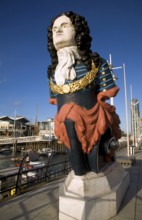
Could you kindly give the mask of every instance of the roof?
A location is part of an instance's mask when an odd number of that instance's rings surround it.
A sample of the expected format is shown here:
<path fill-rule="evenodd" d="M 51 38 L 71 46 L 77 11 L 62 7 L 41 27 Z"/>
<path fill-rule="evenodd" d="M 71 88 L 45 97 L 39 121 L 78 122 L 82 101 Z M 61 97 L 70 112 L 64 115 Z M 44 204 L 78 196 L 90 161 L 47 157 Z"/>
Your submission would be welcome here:
<path fill-rule="evenodd" d="M 7 116 L 0 116 L 0 120 L 5 121 L 9 120 L 9 117 Z"/>
<path fill-rule="evenodd" d="M 30 121 L 28 119 L 22 116 L 11 117 L 7 116 L 0 116 L 0 120 L 3 121 L 7 121 L 11 120 L 16 121 L 20 121 L 24 123 L 28 123 Z"/>

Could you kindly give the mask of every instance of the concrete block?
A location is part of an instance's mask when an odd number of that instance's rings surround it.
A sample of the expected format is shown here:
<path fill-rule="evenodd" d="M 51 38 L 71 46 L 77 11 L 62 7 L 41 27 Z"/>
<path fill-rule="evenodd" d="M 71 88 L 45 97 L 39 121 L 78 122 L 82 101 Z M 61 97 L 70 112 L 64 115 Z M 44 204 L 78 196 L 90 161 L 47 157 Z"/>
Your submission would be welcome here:
<path fill-rule="evenodd" d="M 116 216 L 120 206 L 123 198 L 126 192 L 129 185 L 129 174 L 123 170 L 122 166 L 117 162 L 103 170 L 101 173 L 97 174 L 91 172 L 86 175 L 79 177 L 75 176 L 73 172 L 70 173 L 64 183 L 60 184 L 59 201 L 59 220 L 74 220 L 72 219 L 81 220 L 106 220 Z"/>

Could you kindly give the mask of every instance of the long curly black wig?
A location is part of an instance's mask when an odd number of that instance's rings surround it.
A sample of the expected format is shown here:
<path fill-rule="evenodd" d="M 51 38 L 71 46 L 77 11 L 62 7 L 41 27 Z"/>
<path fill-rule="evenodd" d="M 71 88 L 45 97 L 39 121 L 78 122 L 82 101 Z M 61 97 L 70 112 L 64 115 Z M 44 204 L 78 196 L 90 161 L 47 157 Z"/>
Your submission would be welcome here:
<path fill-rule="evenodd" d="M 91 43 L 92 39 L 90 35 L 90 31 L 86 19 L 85 21 L 85 17 L 79 15 L 71 11 L 68 12 L 64 12 L 57 16 L 51 21 L 51 25 L 48 28 L 48 33 L 47 37 L 48 41 L 48 51 L 50 52 L 51 60 L 52 64 L 48 66 L 48 77 L 50 80 L 50 77 L 54 74 L 55 70 L 56 67 L 58 63 L 57 52 L 53 44 L 52 28 L 55 20 L 59 17 L 63 15 L 69 17 L 75 29 L 75 39 L 79 54 L 81 57 L 82 61 L 86 66 L 88 69 L 88 71 L 91 70 L 92 59 L 98 68 L 100 62 L 100 58 L 99 54 L 95 52 L 93 53 L 90 48 L 91 48 Z"/>

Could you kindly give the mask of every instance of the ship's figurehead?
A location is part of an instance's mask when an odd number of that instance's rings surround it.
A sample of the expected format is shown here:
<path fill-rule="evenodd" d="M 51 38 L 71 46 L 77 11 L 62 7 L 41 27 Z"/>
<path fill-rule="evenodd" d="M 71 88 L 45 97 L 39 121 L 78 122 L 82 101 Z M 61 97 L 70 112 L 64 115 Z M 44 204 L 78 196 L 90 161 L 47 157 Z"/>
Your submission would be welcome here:
<path fill-rule="evenodd" d="M 54 120 L 55 124 L 55 134 L 66 147 L 67 153 L 76 176 L 80 176 L 85 174 L 90 171 L 98 173 L 106 164 L 112 163 L 115 159 L 115 152 L 119 145 L 118 140 L 121 136 L 119 116 L 115 113 L 115 107 L 106 102 L 110 97 L 114 97 L 119 90 L 114 81 L 112 72 L 106 60 L 97 53 L 91 51 L 91 43 L 92 39 L 90 35 L 90 31 L 87 22 L 84 17 L 70 11 L 61 14 L 52 20 L 51 24 L 48 28 L 48 48 L 51 58 L 51 64 L 48 68 L 48 76 L 51 96 L 50 101 L 51 104 L 57 104 L 57 113 Z"/>

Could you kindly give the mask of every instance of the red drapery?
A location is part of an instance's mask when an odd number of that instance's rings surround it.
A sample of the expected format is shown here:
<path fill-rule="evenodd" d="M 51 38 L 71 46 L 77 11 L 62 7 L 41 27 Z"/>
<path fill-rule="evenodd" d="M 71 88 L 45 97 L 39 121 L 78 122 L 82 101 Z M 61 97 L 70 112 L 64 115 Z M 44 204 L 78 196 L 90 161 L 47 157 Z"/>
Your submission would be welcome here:
<path fill-rule="evenodd" d="M 115 110 L 115 106 L 113 106 L 105 102 L 105 100 L 115 96 L 119 90 L 118 86 L 111 89 L 106 91 L 100 92 L 97 97 L 97 102 L 95 106 L 89 110 L 87 110 L 76 104 L 72 102 L 67 104 L 64 104 L 60 110 L 60 112 L 56 115 L 54 120 L 55 122 L 55 134 L 59 139 L 62 143 L 64 143 L 69 149 L 70 147 L 70 142 L 67 133 L 66 128 L 64 123 L 65 119 L 69 119 L 75 122 L 75 127 L 79 141 L 81 142 L 84 153 L 89 153 L 93 147 L 97 142 L 99 139 L 101 135 L 103 135 L 108 128 L 111 127 L 113 136 L 118 139 L 121 137 L 121 131 L 119 126 L 120 122 L 119 116 L 116 114 Z"/>

